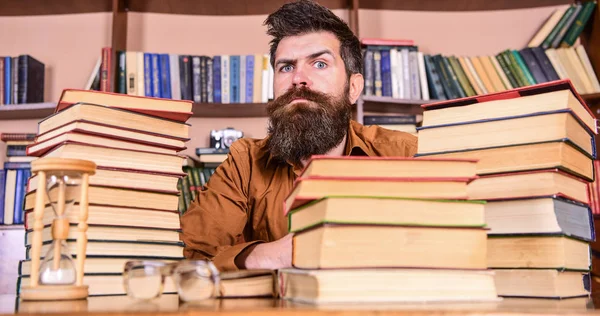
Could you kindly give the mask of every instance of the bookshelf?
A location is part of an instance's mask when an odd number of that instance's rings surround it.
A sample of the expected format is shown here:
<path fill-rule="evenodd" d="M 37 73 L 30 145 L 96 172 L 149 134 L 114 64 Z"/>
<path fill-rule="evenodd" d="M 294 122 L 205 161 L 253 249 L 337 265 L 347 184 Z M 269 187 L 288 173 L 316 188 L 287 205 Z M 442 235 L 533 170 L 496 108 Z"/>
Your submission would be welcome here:
<path fill-rule="evenodd" d="M 128 49 L 128 37 L 130 24 L 129 13 L 154 13 L 193 16 L 247 16 L 269 14 L 287 0 L 205 0 L 200 4 L 193 0 L 104 0 L 90 1 L 68 0 L 8 0 L 0 2 L 0 16 L 43 16 L 63 14 L 75 14 L 101 12 L 109 13 L 112 18 L 110 22 L 109 42 L 114 51 Z M 347 10 L 350 27 L 360 36 L 359 24 L 360 10 L 422 11 L 437 12 L 462 12 L 524 9 L 569 4 L 574 0 L 556 0 L 488 1 L 484 0 L 462 1 L 409 0 L 405 1 L 385 0 L 317 0 L 322 4 L 332 9 Z M 192 117 L 205 118 L 254 118 L 266 116 L 265 104 L 194 104 Z M 369 112 L 421 114 L 420 105 L 436 101 L 407 100 L 384 98 L 362 97 L 356 108 L 356 118 L 361 122 L 363 112 Z M 592 47 L 600 47 L 600 10 L 597 5 L 594 14 L 581 37 L 581 41 L 589 55 L 595 69 L 600 69 L 600 50 Z M 18 108 L 7 107 L 0 110 L 0 120 L 12 119 L 42 118 L 50 113 L 51 102 L 42 104 L 22 105 Z M 582 95 L 589 106 L 595 109 L 600 107 L 600 94 Z M 113 85 L 118 72 L 114 63 L 113 75 Z"/>

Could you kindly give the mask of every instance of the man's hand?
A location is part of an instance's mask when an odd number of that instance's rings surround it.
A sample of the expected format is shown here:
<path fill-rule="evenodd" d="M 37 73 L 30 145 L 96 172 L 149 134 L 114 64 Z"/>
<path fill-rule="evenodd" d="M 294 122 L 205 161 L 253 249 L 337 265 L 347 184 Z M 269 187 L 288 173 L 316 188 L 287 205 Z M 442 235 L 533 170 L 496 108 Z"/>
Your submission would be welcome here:
<path fill-rule="evenodd" d="M 246 269 L 277 269 L 291 267 L 292 261 L 292 240 L 293 234 L 291 233 L 276 241 L 256 245 L 249 253 L 245 259 L 244 265 Z"/>

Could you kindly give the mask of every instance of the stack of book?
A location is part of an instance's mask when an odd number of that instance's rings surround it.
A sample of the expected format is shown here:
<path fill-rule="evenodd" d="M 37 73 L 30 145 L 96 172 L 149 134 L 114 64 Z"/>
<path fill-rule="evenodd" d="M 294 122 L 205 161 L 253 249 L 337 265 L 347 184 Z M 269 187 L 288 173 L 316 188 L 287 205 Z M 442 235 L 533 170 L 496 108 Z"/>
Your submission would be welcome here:
<path fill-rule="evenodd" d="M 30 162 L 36 157 L 28 157 L 26 154 L 26 146 L 33 143 L 36 134 L 24 133 L 1 133 L 0 140 L 6 144 L 6 158 L 2 169 L 0 169 L 0 224 L 8 225 L 17 224 L 23 224 L 23 204 L 27 181 L 30 176 Z"/>
<path fill-rule="evenodd" d="M 289 231 L 295 233 L 293 239 L 292 268 L 279 270 L 280 294 L 284 299 L 312 303 L 355 302 L 443 301 L 472 300 L 496 300 L 496 292 L 492 273 L 486 270 L 486 232 L 484 228 L 484 206 L 480 201 L 466 201 L 468 183 L 475 177 L 476 165 L 474 160 L 359 157 L 336 157 L 314 156 L 298 179 L 290 195 L 286 198 L 284 210 L 289 216 Z"/>
<path fill-rule="evenodd" d="M 183 259 L 183 246 L 179 237 L 180 230 L 177 183 L 182 175 L 182 164 L 185 158 L 176 154 L 185 148 L 189 126 L 186 122 L 191 115 L 191 102 L 139 97 L 90 91 L 65 90 L 54 114 L 39 122 L 39 133 L 34 144 L 27 147 L 29 155 L 39 157 L 69 158 L 90 160 L 96 163 L 97 171 L 90 179 L 89 194 L 88 239 L 84 283 L 89 284 L 89 295 L 106 295 L 125 294 L 121 276 L 125 262 L 134 258 L 144 258 L 170 261 Z M 20 284 L 27 284 L 31 266 L 30 259 L 34 207 L 38 184 L 38 176 L 33 176 L 29 182 L 25 199 L 26 259 L 19 267 Z M 65 212 L 71 226 L 67 243 L 70 251 L 74 254 L 79 207 L 77 200 L 74 206 Z M 44 211 L 42 256 L 46 253 L 51 241 L 51 225 L 54 215 L 49 204 Z M 163 291 L 173 292 L 174 288 L 169 284 Z"/>
<path fill-rule="evenodd" d="M 478 159 L 477 172 L 480 177 L 469 184 L 469 199 L 488 200 L 485 208 L 487 224 L 490 228 L 488 242 L 488 267 L 495 269 L 497 291 L 500 296 L 555 297 L 562 298 L 589 295 L 590 241 L 595 240 L 588 187 L 595 175 L 593 160 L 596 156 L 594 137 L 597 133 L 596 119 L 569 81 L 562 80 L 484 96 L 430 104 L 425 106 L 423 126 L 419 130 L 418 157 L 425 157 Z"/>

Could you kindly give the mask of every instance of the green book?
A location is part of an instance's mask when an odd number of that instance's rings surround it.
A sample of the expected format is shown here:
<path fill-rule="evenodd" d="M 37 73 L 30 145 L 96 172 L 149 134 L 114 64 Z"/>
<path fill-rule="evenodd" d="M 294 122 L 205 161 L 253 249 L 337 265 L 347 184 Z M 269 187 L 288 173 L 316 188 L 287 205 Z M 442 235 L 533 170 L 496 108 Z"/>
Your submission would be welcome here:
<path fill-rule="evenodd" d="M 505 60 L 501 54 L 497 54 L 495 57 L 509 81 L 512 87 L 514 88 L 519 87 L 519 85 L 514 75 L 510 70 Z"/>
<path fill-rule="evenodd" d="M 455 56 L 449 56 L 448 60 L 450 64 L 457 76 L 459 83 L 466 94 L 468 96 L 473 96 L 477 95 L 475 91 L 471 85 L 463 69 L 458 60 Z"/>
<path fill-rule="evenodd" d="M 527 85 L 524 76 L 519 72 L 520 68 L 517 66 L 516 61 L 510 52 L 510 51 L 506 50 L 502 52 L 501 53 L 501 54 L 503 58 L 514 77 L 517 82 L 519 87 L 525 86 Z"/>
<path fill-rule="evenodd" d="M 593 13 L 596 6 L 596 1 L 589 1 L 584 4 L 583 8 L 579 14 L 574 22 L 568 30 L 561 43 L 560 47 L 569 47 L 573 45 L 576 40 L 582 32 L 585 26 Z"/>
<path fill-rule="evenodd" d="M 454 89 L 458 93 L 458 97 L 461 98 L 466 97 L 466 94 L 459 82 L 456 74 L 450 64 L 448 57 L 442 56 L 442 60 L 443 64 L 447 71 L 449 75 L 451 80 L 451 84 Z"/>
<path fill-rule="evenodd" d="M 532 85 L 537 83 L 530 72 L 529 69 L 523 60 L 519 52 L 515 50 L 512 50 L 511 52 L 513 56 L 514 56 L 518 66 L 521 68 L 525 77 L 528 82 L 528 85 Z"/>
<path fill-rule="evenodd" d="M 552 47 L 552 44 L 554 40 L 562 28 L 564 27 L 568 20 L 570 16 L 574 13 L 576 9 L 576 5 L 571 5 L 566 11 L 557 24 L 550 33 L 545 39 L 542 43 L 542 48 L 546 49 Z"/>

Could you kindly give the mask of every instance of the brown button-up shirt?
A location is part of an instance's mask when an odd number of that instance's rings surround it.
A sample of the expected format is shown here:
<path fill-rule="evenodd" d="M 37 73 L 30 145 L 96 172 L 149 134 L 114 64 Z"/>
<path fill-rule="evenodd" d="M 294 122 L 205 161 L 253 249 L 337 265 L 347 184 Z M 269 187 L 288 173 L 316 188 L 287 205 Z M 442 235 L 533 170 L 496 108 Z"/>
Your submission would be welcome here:
<path fill-rule="evenodd" d="M 273 159 L 267 150 L 265 139 L 260 140 L 243 138 L 234 143 L 227 158 L 217 169 L 210 179 L 205 189 L 198 193 L 195 199 L 181 219 L 182 231 L 182 239 L 185 244 L 184 256 L 188 258 L 212 260 L 221 271 L 236 270 L 235 259 L 244 249 L 256 243 L 274 241 L 288 234 L 287 218 L 283 213 L 283 202 L 293 187 L 294 182 L 302 170 L 287 163 L 283 163 Z M 417 138 L 411 134 L 389 130 L 376 126 L 366 127 L 352 120 L 349 128 L 344 155 L 389 156 L 413 157 L 417 150 Z"/>

